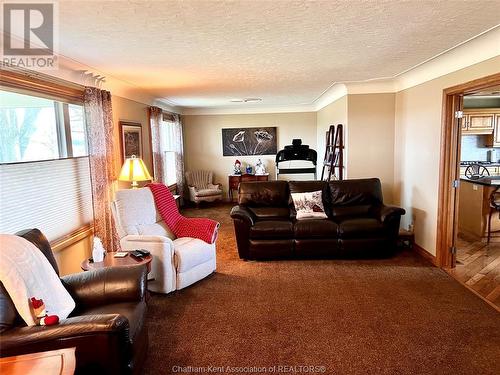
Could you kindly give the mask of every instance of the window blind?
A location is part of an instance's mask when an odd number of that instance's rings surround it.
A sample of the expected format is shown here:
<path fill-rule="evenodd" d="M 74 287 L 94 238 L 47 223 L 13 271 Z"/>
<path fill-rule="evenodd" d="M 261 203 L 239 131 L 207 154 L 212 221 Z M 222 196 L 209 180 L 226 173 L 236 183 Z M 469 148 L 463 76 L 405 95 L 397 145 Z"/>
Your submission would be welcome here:
<path fill-rule="evenodd" d="M 0 233 L 14 233 L 20 230 L 30 228 L 38 228 L 52 241 L 62 237 L 92 222 L 93 216 L 89 161 L 88 157 L 74 158 L 24 163 L 4 164 L 0 165 Z"/>

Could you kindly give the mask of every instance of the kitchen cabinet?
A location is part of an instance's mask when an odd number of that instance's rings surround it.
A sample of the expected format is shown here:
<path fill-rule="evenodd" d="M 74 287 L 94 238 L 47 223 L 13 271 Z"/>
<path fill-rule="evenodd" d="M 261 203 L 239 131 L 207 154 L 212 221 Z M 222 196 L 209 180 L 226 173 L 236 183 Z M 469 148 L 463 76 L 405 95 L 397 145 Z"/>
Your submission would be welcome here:
<path fill-rule="evenodd" d="M 489 212 L 489 199 L 492 192 L 495 191 L 498 185 L 487 185 L 477 184 L 472 181 L 461 179 L 460 183 L 459 194 L 458 223 L 458 232 L 460 236 L 476 240 L 481 240 L 487 237 L 487 224 Z M 492 231 L 500 230 L 500 220 L 498 214 L 492 216 Z"/>
<path fill-rule="evenodd" d="M 494 115 L 494 131 L 492 137 L 489 138 L 488 146 L 491 147 L 500 147 L 500 113 Z"/>
<path fill-rule="evenodd" d="M 463 112 L 462 123 L 462 134 L 493 134 L 495 129 L 496 121 L 496 115 L 495 111 L 499 111 L 500 115 L 500 110 L 496 109 L 479 109 L 469 110 L 465 109 Z M 499 136 L 500 139 L 500 133 Z"/>

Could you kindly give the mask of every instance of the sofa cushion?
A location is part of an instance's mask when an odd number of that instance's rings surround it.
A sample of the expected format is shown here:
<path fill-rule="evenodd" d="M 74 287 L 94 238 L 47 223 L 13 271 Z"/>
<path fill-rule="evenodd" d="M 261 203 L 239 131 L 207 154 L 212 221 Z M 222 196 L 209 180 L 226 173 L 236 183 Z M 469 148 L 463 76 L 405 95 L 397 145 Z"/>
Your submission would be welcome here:
<path fill-rule="evenodd" d="M 175 261 L 176 268 L 179 273 L 187 271 L 193 268 L 214 258 L 214 246 L 199 239 L 184 237 L 173 240 L 174 245 Z"/>
<path fill-rule="evenodd" d="M 175 236 L 168 226 L 162 221 L 152 224 L 141 224 L 136 226 L 139 235 L 159 236 L 163 236 L 167 237 L 171 239 L 175 239 Z"/>
<path fill-rule="evenodd" d="M 330 203 L 333 207 L 338 206 L 374 205 L 378 205 L 382 204 L 382 193 L 380 180 L 377 178 L 372 178 L 368 179 L 357 179 L 337 181 L 329 181 L 330 193 Z"/>
<path fill-rule="evenodd" d="M 370 218 L 354 218 L 345 220 L 339 223 L 339 234 L 341 238 L 363 238 L 382 237 L 386 235 L 384 227 L 382 223 L 376 219 Z"/>
<path fill-rule="evenodd" d="M 250 207 L 248 209 L 255 215 L 256 220 L 265 220 L 282 219 L 286 220 L 290 219 L 290 212 L 288 207 Z"/>
<path fill-rule="evenodd" d="M 209 188 L 205 189 L 200 189 L 196 191 L 195 196 L 198 197 L 204 197 L 217 195 L 221 195 L 222 193 L 223 192 L 219 189 L 214 189 Z"/>
<path fill-rule="evenodd" d="M 293 226 L 291 221 L 279 220 L 269 220 L 265 221 L 260 221 L 250 228 L 250 239 L 284 239 L 293 237 Z"/>
<path fill-rule="evenodd" d="M 241 205 L 253 207 L 284 207 L 288 205 L 289 195 L 288 183 L 285 181 L 266 181 L 268 182 L 261 181 L 253 182 L 241 182 L 239 186 L 238 195 L 239 204 Z"/>
<path fill-rule="evenodd" d="M 306 220 L 299 220 L 295 222 L 294 227 L 294 234 L 295 238 L 337 238 L 338 226 L 335 222 L 327 219 L 310 219 Z"/>
<path fill-rule="evenodd" d="M 115 200 L 113 204 L 114 215 L 119 236 L 121 238 L 127 235 L 136 235 L 141 234 L 139 230 L 138 226 L 142 225 L 153 224 L 161 220 L 157 211 L 152 193 L 149 188 L 141 188 L 137 189 L 130 189 L 118 190 L 115 195 Z"/>

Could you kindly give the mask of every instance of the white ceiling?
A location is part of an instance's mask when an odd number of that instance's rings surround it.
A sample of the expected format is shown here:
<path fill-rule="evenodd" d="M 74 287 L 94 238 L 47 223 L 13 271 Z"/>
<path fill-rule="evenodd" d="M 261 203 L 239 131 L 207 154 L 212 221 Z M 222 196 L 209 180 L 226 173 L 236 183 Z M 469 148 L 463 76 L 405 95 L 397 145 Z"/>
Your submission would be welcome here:
<path fill-rule="evenodd" d="M 152 95 L 182 107 L 220 108 L 224 107 L 305 105 L 313 103 L 334 83 L 395 76 L 491 28 L 500 23 L 500 1 L 411 0 L 407 1 L 362 0 L 340 1 L 212 1 L 208 0 L 160 1 L 81 1 L 61 0 L 59 4 L 60 14 L 60 53 L 116 78 L 148 91 Z M 259 104 L 229 103 L 232 98 L 258 97 L 264 99 Z"/>

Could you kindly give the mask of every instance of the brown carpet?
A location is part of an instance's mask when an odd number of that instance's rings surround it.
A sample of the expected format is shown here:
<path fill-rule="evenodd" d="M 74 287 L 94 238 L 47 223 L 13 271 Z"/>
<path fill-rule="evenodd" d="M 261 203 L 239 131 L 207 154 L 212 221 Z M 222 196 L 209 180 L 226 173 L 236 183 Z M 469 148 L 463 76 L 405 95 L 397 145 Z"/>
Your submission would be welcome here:
<path fill-rule="evenodd" d="M 230 206 L 208 206 L 208 208 L 185 210 L 189 216 L 205 216 L 219 220 L 222 224 L 218 245 L 218 268 L 216 274 L 188 288 L 169 295 L 153 295 L 149 304 L 150 349 L 145 374 L 194 373 L 228 373 L 232 370 L 253 374 L 273 372 L 277 373 L 376 374 L 500 374 L 500 314 L 440 269 L 433 267 L 410 252 L 404 252 L 389 260 L 315 260 L 244 262 L 238 259 L 232 224 L 229 215 Z M 303 369 L 298 366 L 320 366 L 312 369 Z M 223 366 L 219 370 L 208 366 Z"/>

